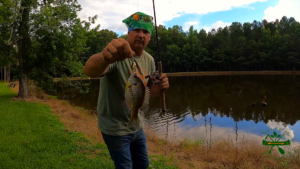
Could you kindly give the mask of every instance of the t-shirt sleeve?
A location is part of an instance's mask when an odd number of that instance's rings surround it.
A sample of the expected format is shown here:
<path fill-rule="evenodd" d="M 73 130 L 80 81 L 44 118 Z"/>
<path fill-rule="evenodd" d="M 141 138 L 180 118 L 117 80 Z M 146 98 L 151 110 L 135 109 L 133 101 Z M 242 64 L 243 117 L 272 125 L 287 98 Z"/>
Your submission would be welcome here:
<path fill-rule="evenodd" d="M 101 77 L 106 76 L 104 75 L 109 74 L 117 69 L 118 65 L 117 62 L 115 62 L 111 64 L 108 66 L 108 72 L 107 73 L 102 75 L 103 76 L 99 76 Z"/>

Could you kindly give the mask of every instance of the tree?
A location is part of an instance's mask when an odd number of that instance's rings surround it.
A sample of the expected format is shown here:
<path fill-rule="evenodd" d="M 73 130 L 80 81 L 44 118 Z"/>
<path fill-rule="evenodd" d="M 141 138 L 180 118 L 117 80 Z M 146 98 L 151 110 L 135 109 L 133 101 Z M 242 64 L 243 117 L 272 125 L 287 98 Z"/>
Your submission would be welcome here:
<path fill-rule="evenodd" d="M 167 47 L 167 51 L 165 57 L 167 65 L 171 67 L 171 71 L 174 72 L 176 71 L 176 67 L 180 62 L 180 61 L 179 57 L 182 56 L 180 49 L 177 45 L 168 45 Z"/>
<path fill-rule="evenodd" d="M 46 0 L 42 1 L 32 0 L 23 0 L 21 1 L 15 1 L 16 3 L 9 9 L 10 13 L 18 11 L 16 15 L 10 14 L 10 18 L 9 23 L 1 24 L 1 27 L 6 26 L 5 33 L 9 33 L 11 37 L 7 43 L 7 44 L 18 47 L 19 69 L 19 97 L 24 98 L 29 97 L 28 84 L 28 79 L 31 78 L 35 80 L 37 84 L 45 88 L 51 88 L 53 85 L 53 78 L 57 75 L 70 74 L 75 71 L 71 70 L 78 60 L 78 56 L 82 53 L 87 50 L 85 43 L 86 39 L 85 35 L 86 29 L 83 25 L 88 22 L 82 22 L 77 17 L 77 12 L 82 9 L 76 0 Z"/>

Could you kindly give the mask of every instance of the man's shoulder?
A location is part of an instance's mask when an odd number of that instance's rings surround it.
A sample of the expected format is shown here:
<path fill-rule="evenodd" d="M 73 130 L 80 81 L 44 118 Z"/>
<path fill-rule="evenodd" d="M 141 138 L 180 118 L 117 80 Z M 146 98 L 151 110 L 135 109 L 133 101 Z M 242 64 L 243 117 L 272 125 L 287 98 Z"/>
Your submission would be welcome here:
<path fill-rule="evenodd" d="M 145 58 L 150 60 L 153 61 L 154 61 L 154 60 L 153 56 L 149 54 L 149 53 L 144 50 L 144 52 L 143 53 Z"/>

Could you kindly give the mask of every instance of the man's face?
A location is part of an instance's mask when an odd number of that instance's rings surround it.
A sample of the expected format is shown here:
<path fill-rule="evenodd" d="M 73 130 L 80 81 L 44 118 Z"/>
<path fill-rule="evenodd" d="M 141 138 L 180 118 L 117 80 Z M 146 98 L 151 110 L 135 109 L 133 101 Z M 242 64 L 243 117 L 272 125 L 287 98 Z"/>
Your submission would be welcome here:
<path fill-rule="evenodd" d="M 142 29 L 134 29 L 129 32 L 128 35 L 127 41 L 128 41 L 130 45 L 133 50 L 141 50 L 145 49 L 151 38 L 151 37 L 150 33 L 146 30 Z"/>

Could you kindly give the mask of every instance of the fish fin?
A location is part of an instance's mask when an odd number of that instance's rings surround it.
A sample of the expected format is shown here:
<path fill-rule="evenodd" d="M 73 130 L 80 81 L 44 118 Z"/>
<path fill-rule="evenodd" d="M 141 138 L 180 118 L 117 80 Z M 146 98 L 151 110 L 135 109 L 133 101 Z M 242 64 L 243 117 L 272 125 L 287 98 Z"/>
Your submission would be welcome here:
<path fill-rule="evenodd" d="M 150 94 L 150 89 L 149 88 L 145 86 L 145 95 L 143 103 L 140 109 L 140 110 L 144 111 L 144 112 L 148 110 L 149 106 L 150 96 L 151 92 Z"/>
<path fill-rule="evenodd" d="M 123 110 L 127 113 L 129 113 L 130 109 L 127 104 L 125 99 L 122 103 Z"/>
<path fill-rule="evenodd" d="M 139 118 L 131 118 L 129 122 L 128 123 L 127 127 L 129 128 L 133 128 L 133 127 L 137 129 L 141 128 L 140 127 L 140 123 Z"/>

